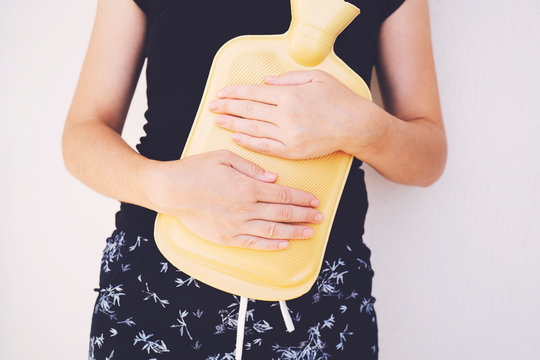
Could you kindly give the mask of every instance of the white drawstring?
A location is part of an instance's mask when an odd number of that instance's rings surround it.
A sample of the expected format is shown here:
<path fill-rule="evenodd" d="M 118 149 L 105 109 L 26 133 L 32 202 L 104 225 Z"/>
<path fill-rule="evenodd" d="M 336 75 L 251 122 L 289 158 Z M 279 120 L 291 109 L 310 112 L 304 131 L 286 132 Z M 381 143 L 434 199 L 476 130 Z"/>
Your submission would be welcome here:
<path fill-rule="evenodd" d="M 236 354 L 235 356 L 236 360 L 241 360 L 242 355 L 245 323 L 247 312 L 247 308 L 248 298 L 241 296 L 240 301 L 239 311 L 237 325 L 236 350 Z M 294 331 L 294 325 L 289 313 L 288 308 L 285 301 L 281 300 L 279 302 L 282 315 L 288 332 Z"/>
<path fill-rule="evenodd" d="M 286 325 L 287 331 L 290 332 L 294 331 L 295 328 L 289 313 L 288 308 L 285 301 L 281 300 L 280 302 L 279 300 L 281 312 Z"/>
<path fill-rule="evenodd" d="M 247 311 L 247 298 L 242 296 L 240 300 L 239 314 L 238 317 L 237 326 L 236 349 L 236 360 L 240 360 L 242 356 L 243 344 L 244 333 L 245 323 Z"/>

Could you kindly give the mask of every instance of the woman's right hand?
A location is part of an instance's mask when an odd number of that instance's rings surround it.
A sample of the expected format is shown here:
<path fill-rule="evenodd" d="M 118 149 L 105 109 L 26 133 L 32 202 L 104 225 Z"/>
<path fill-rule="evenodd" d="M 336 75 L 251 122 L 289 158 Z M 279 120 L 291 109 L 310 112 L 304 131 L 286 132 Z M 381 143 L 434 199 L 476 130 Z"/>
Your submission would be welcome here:
<path fill-rule="evenodd" d="M 322 213 L 314 208 L 319 205 L 319 200 L 308 192 L 272 183 L 277 179 L 265 177 L 265 171 L 256 164 L 228 150 L 218 150 L 186 157 L 179 160 L 164 162 L 157 162 L 149 169 L 150 175 L 145 182 L 146 195 L 156 211 L 177 217 L 192 232 L 208 240 L 223 245 L 265 250 L 278 250 L 288 246 L 288 239 L 310 237 L 314 234 L 310 226 L 294 224 L 301 222 L 320 223 L 323 219 Z M 315 219 L 319 213 L 321 218 Z"/>

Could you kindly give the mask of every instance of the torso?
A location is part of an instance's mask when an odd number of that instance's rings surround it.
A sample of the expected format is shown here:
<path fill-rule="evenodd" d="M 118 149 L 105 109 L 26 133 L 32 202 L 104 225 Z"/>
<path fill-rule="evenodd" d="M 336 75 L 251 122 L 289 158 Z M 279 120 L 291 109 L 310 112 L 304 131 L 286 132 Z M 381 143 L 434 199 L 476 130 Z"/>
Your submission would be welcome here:
<path fill-rule="evenodd" d="M 197 111 L 214 55 L 221 45 L 233 37 L 248 34 L 283 34 L 288 28 L 291 20 L 290 0 L 258 1 L 249 0 L 223 1 L 199 1 L 183 2 L 168 0 L 139 1 L 147 16 L 147 39 L 144 51 L 148 61 L 146 69 L 148 106 L 145 116 L 148 121 L 144 128 L 146 135 L 141 138 L 136 148 L 142 155 L 152 159 L 165 161 L 179 159 Z M 377 57 L 377 43 L 379 28 L 392 1 L 352 0 L 353 4 L 360 8 L 361 12 L 337 38 L 334 47 L 335 53 L 369 84 L 371 79 L 371 72 Z M 363 232 L 363 224 L 367 206 L 367 199 L 360 160 L 355 157 L 333 225 L 333 232 L 352 233 L 360 237 Z M 121 209 L 116 215 L 116 227 L 150 237 L 153 233 L 154 211 L 131 204 L 121 203 Z"/>
<path fill-rule="evenodd" d="M 238 298 L 193 279 L 169 263 L 159 251 L 153 238 L 154 211 L 130 204 L 122 204 L 121 211 L 117 213 L 116 229 L 108 239 L 101 262 L 100 285 L 95 305 L 90 336 L 89 358 L 148 358 L 233 359 L 238 313 Z M 362 240 L 364 221 L 368 205 L 361 160 L 354 159 L 333 224 L 319 276 L 309 292 L 286 302 L 297 330 L 287 333 L 276 302 L 250 301 L 245 331 L 244 346 L 245 359 L 378 359 L 377 323 L 374 306 L 375 297 L 371 296 L 373 272 L 370 262 L 370 251 Z M 174 160 L 179 158 L 195 117 L 214 55 L 221 45 L 234 36 L 248 34 L 272 34 L 285 32 L 290 22 L 290 0 L 256 1 L 241 0 L 225 2 L 156 0 L 135 0 L 146 11 L 148 29 L 146 42 L 148 98 L 146 133 L 136 148 L 142 155 L 156 160 Z M 372 67 L 376 59 L 378 31 L 385 14 L 403 0 L 352 0 L 362 11 L 336 40 L 334 51 L 369 84 Z"/>

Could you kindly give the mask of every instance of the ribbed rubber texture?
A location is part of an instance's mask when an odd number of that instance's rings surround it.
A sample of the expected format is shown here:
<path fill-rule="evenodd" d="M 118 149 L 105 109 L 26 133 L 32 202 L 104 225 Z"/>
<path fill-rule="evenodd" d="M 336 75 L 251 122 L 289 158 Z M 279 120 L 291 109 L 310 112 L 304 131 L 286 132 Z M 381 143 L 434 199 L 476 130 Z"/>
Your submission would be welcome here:
<path fill-rule="evenodd" d="M 158 248 L 171 263 L 187 274 L 211 286 L 237 295 L 259 300 L 287 300 L 300 296 L 309 290 L 315 281 L 320 270 L 326 246 L 339 201 L 353 160 L 352 156 L 340 151 L 321 157 L 304 160 L 293 160 L 280 158 L 254 152 L 238 145 L 231 138 L 232 132 L 214 125 L 215 115 L 208 108 L 208 103 L 216 98 L 217 91 L 227 85 L 255 83 L 263 84 L 264 76 L 281 74 L 290 70 L 322 69 L 331 74 L 361 96 L 371 99 L 368 87 L 362 79 L 331 51 L 325 60 L 315 67 L 307 68 L 300 65 L 291 58 L 287 50 L 287 34 L 275 35 L 245 35 L 232 39 L 222 46 L 215 56 L 198 112 L 181 157 L 222 149 L 228 149 L 268 170 L 279 174 L 277 183 L 310 192 L 322 201 L 317 209 L 324 214 L 325 220 L 318 224 L 307 224 L 314 229 L 314 235 L 308 239 L 293 239 L 286 250 L 268 251 L 222 246 L 197 236 L 184 226 L 178 218 L 158 213 L 155 224 L 155 237 Z"/>

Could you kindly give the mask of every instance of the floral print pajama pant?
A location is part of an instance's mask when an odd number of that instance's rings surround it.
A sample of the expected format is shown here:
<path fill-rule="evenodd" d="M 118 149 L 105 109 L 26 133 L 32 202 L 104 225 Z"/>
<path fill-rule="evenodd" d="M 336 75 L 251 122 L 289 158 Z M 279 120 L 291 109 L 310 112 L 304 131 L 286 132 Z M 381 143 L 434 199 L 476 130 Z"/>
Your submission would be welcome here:
<path fill-rule="evenodd" d="M 177 269 L 162 256 L 153 240 L 115 229 L 106 242 L 101 263 L 99 286 L 92 317 L 89 345 L 89 360 L 185 359 L 190 360 L 234 360 L 239 301 L 239 297 L 211 287 L 191 277 Z M 374 306 L 375 298 L 371 295 L 372 271 L 369 259 L 370 251 L 360 238 L 334 239 L 330 236 L 322 268 L 316 281 L 310 291 L 298 298 L 286 301 L 296 330 L 287 333 L 278 302 L 249 300 L 245 327 L 243 360 L 273 360 L 282 359 L 313 360 L 357 360 L 378 359 L 377 321 Z"/>

